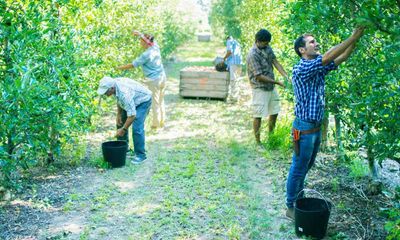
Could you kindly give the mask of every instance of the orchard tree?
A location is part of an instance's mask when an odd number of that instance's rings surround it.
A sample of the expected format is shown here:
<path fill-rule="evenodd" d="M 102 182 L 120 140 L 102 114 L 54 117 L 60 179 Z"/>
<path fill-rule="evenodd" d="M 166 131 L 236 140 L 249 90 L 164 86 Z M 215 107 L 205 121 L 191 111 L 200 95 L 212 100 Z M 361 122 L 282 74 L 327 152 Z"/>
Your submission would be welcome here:
<path fill-rule="evenodd" d="M 2 179 L 3 183 L 10 184 L 15 177 L 11 174 L 18 174 L 18 167 L 26 168 L 45 161 L 52 161 L 55 154 L 59 153 L 62 140 L 68 140 L 77 131 L 84 129 L 87 124 L 89 99 L 87 92 L 86 82 L 80 76 L 79 68 L 74 58 L 76 50 L 72 40 L 74 33 L 69 27 L 61 22 L 59 12 L 60 5 L 56 2 L 28 1 L 2 1 L 0 5 L 1 47 L 0 74 L 1 78 L 0 85 L 0 99 L 1 125 L 0 148 Z"/>
<path fill-rule="evenodd" d="M 301 34 L 306 32 L 313 33 L 320 42 L 324 52 L 350 35 L 353 28 L 361 25 L 367 27 L 365 35 L 357 46 L 355 52 L 344 66 L 341 66 L 339 71 L 326 80 L 327 86 L 327 110 L 335 115 L 337 133 L 341 132 L 343 123 L 344 127 L 344 136 L 337 134 L 338 143 L 345 139 L 344 143 L 348 149 L 364 148 L 366 153 L 372 175 L 376 177 L 375 159 L 380 163 L 386 158 L 391 158 L 399 161 L 400 143 L 400 133 L 396 130 L 400 128 L 400 124 L 398 112 L 400 108 L 400 88 L 399 84 L 400 54 L 400 26 L 399 1 L 388 0 L 378 1 L 344 1 L 334 2 L 326 0 L 321 0 L 317 2 L 304 0 L 289 4 L 290 12 L 287 19 L 282 22 L 290 28 L 288 32 L 294 39 Z"/>
<path fill-rule="evenodd" d="M 26 0 L 0 0 L 0 119 L 1 123 L 0 128 L 0 183 L 9 186 L 13 185 L 21 172 L 20 170 L 51 162 L 72 146 L 82 144 L 81 134 L 90 129 L 91 118 L 96 112 L 97 99 L 95 90 L 99 79 L 105 75 L 119 76 L 126 74 L 133 78 L 139 78 L 143 75 L 139 69 L 125 73 L 115 71 L 115 67 L 127 61 L 131 61 L 142 52 L 138 41 L 131 34 L 134 29 L 154 34 L 166 56 L 175 50 L 177 46 L 191 36 L 194 24 L 190 22 L 183 22 L 178 12 L 170 8 L 179 0 L 167 1 L 151 1 L 75 0 L 30 1 Z M 70 149 L 74 152 L 80 152 L 76 149 Z"/>

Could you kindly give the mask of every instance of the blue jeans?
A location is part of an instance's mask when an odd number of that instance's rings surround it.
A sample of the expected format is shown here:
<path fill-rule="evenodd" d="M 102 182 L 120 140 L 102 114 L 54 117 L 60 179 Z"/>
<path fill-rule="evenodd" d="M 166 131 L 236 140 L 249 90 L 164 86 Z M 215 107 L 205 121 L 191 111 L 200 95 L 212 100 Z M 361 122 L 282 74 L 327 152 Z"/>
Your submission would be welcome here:
<path fill-rule="evenodd" d="M 151 104 L 151 100 L 148 101 L 143 103 L 142 103 L 137 106 L 136 107 L 136 116 L 132 125 L 132 135 L 134 147 L 134 152 L 137 157 L 142 159 L 146 158 L 145 147 L 145 138 L 144 123 L 147 116 L 149 112 Z M 129 138 L 127 133 L 126 132 L 124 136 L 118 138 L 118 140 L 124 140 L 128 142 L 129 144 Z M 126 111 L 122 111 L 122 122 L 124 123 L 126 120 L 127 116 Z M 121 126 L 117 126 L 117 128 L 123 127 Z"/>
<path fill-rule="evenodd" d="M 317 132 L 309 134 L 300 134 L 299 146 L 300 152 L 298 156 L 293 152 L 292 163 L 289 172 L 287 182 L 286 204 L 288 208 L 292 208 L 296 199 L 297 199 L 299 193 L 304 187 L 304 182 L 306 175 L 315 162 L 315 159 L 320 146 L 321 140 L 321 131 L 317 131 Z M 310 122 L 301 120 L 296 118 L 293 123 L 293 128 L 297 129 L 301 131 L 313 129 L 318 127 L 321 125 L 320 122 Z M 303 197 L 303 194 L 300 194 L 299 197 Z"/>

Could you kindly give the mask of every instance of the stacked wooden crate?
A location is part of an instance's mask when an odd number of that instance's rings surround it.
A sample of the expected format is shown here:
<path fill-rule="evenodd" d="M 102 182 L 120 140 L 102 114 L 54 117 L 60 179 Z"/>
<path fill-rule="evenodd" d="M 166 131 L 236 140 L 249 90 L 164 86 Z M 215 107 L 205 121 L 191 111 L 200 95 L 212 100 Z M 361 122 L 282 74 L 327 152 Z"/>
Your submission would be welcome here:
<path fill-rule="evenodd" d="M 198 97 L 211 98 L 226 99 L 228 95 L 229 79 L 229 72 L 218 72 L 212 67 L 195 67 L 186 67 L 180 71 L 180 83 L 179 88 L 180 96 L 185 97 Z"/>

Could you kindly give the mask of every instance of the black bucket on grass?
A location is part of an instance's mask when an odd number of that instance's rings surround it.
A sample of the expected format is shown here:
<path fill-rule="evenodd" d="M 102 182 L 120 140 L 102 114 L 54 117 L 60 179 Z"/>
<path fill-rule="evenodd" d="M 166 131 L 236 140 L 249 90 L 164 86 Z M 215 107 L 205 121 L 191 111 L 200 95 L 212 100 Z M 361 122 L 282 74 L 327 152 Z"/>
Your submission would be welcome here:
<path fill-rule="evenodd" d="M 110 141 L 106 142 L 102 142 L 102 150 L 103 156 L 105 161 L 110 163 L 113 168 L 121 167 L 125 165 L 126 158 L 128 147 L 128 145 L 126 141 Z"/>
<path fill-rule="evenodd" d="M 297 236 L 309 236 L 314 238 L 321 239 L 325 236 L 332 206 L 332 203 L 326 200 L 317 198 L 300 198 L 296 200 L 294 212 L 295 212 L 295 231 Z"/>

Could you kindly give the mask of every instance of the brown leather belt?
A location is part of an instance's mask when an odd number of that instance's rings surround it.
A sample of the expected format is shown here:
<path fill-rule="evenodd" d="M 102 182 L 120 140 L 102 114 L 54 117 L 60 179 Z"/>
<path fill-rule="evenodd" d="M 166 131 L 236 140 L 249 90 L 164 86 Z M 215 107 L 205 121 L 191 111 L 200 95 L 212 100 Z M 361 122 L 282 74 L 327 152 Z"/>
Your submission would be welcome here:
<path fill-rule="evenodd" d="M 293 140 L 293 144 L 294 150 L 296 154 L 296 156 L 299 156 L 300 150 L 299 144 L 300 136 L 300 135 L 304 134 L 302 135 L 311 134 L 320 131 L 321 127 L 319 125 L 319 127 L 307 130 L 300 130 L 293 128 L 292 130 Z"/>
<path fill-rule="evenodd" d="M 303 134 L 310 134 L 320 131 L 321 127 L 318 127 L 316 128 L 311 129 L 307 130 L 301 130 L 300 133 Z"/>

